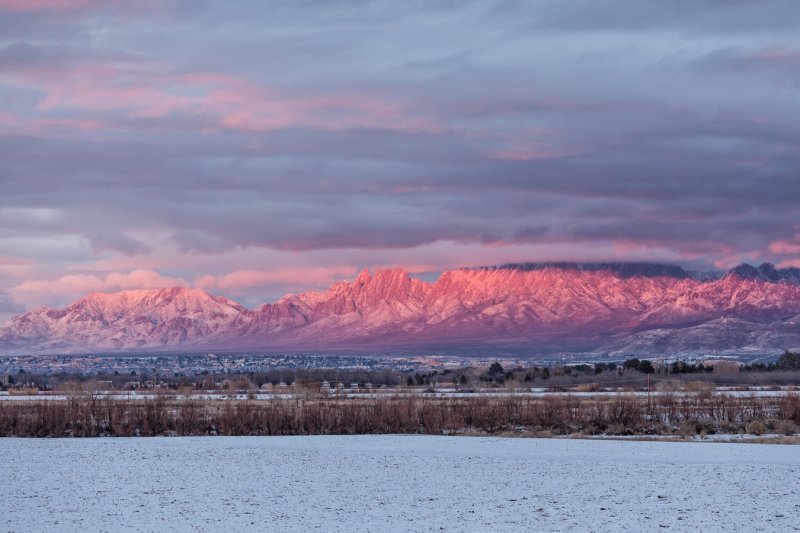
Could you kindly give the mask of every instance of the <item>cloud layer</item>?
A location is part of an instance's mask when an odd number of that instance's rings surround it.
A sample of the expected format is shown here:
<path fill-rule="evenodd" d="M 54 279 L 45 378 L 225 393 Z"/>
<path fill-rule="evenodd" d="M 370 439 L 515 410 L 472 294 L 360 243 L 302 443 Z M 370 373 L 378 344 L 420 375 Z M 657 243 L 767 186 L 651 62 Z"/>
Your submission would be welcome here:
<path fill-rule="evenodd" d="M 795 42 L 800 10 L 791 0 L 752 2 L 597 0 L 582 2 L 395 2 L 364 0 L 224 3 L 193 0 L 125 2 L 0 0 L 0 257 L 0 310 L 0 314 L 43 303 L 61 304 L 81 292 L 177 283 L 196 285 L 255 304 L 293 290 L 324 285 L 367 266 L 396 264 L 427 273 L 458 266 L 522 260 L 662 260 L 698 268 L 727 267 L 744 260 L 799 264 L 797 206 L 800 199 L 800 49 Z"/>

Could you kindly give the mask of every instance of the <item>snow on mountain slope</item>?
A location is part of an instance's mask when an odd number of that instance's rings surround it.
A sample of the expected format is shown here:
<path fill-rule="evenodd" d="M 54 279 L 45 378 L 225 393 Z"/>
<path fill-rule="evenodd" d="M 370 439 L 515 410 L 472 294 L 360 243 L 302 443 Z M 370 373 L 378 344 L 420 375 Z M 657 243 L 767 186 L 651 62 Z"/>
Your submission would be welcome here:
<path fill-rule="evenodd" d="M 408 346 L 470 345 L 489 343 L 510 343 L 535 351 L 607 349 L 640 353 L 721 349 L 780 349 L 795 341 L 797 324 L 790 320 L 800 314 L 800 269 L 777 270 L 771 265 L 741 265 L 723 275 L 691 274 L 678 267 L 665 265 L 612 263 L 606 264 L 531 263 L 449 271 L 432 283 L 413 279 L 402 269 L 361 272 L 353 282 L 337 282 L 326 291 L 294 294 L 253 310 L 196 289 L 177 288 L 92 294 L 61 310 L 39 308 L 16 317 L 0 330 L 0 344 L 7 350 L 56 351 L 93 350 L 143 350 L 170 347 L 287 348 L 318 348 L 356 347 L 386 349 Z M 730 320 L 739 320 L 748 325 L 732 329 Z"/>
<path fill-rule="evenodd" d="M 93 293 L 58 311 L 42 307 L 13 318 L 0 334 L 0 341 L 16 346 L 30 346 L 45 350 L 77 348 L 116 349 L 131 349 L 179 345 L 226 334 L 239 322 L 248 320 L 252 312 L 229 299 L 212 296 L 198 289 L 169 288 L 163 289 L 125 291 L 111 294 Z"/>
<path fill-rule="evenodd" d="M 743 353 L 768 353 L 776 351 L 800 349 L 800 323 L 797 319 L 770 323 L 757 323 L 735 318 L 721 318 L 690 327 L 673 329 L 661 328 L 649 330 L 631 335 L 609 346 L 604 351 L 614 357 L 623 357 L 636 354 L 669 354 L 673 355 Z"/>

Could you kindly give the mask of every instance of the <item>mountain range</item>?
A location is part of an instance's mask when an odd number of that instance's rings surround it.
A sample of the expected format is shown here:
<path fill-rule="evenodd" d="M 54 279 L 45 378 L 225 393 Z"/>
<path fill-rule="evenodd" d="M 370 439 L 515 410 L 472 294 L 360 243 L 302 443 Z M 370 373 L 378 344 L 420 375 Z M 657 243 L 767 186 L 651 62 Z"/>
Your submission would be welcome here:
<path fill-rule="evenodd" d="M 589 352 L 611 356 L 716 353 L 775 353 L 800 347 L 800 268 L 777 269 L 767 262 L 758 267 L 744 264 L 725 272 L 689 272 L 678 266 L 637 263 L 523 263 L 445 271 L 434 283 L 411 278 L 403 269 L 363 271 L 352 281 L 337 282 L 326 290 L 289 295 L 251 310 L 229 299 L 191 288 L 171 288 L 93 293 L 61 309 L 40 307 L 15 317 L 0 328 L 0 350 L 9 353 L 50 353 L 192 349 L 351 350 L 430 350 L 513 349 L 533 355 L 560 352 Z"/>

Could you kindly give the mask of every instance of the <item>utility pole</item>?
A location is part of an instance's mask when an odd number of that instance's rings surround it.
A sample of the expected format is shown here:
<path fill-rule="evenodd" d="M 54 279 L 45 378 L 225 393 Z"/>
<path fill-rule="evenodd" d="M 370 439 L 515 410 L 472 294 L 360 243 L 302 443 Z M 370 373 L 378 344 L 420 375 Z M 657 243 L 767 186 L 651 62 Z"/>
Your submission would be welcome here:
<path fill-rule="evenodd" d="M 650 392 L 651 391 L 650 384 L 650 375 L 648 372 L 647 377 L 647 389 L 648 411 L 652 410 L 651 409 L 651 405 Z"/>

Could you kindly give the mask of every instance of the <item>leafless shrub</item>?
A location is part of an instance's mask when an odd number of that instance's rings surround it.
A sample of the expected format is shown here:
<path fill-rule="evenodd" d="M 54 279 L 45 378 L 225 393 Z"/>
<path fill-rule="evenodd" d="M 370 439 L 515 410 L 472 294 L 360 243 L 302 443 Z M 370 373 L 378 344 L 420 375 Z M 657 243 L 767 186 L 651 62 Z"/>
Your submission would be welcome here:
<path fill-rule="evenodd" d="M 767 432 L 767 428 L 764 422 L 760 420 L 754 420 L 749 422 L 745 426 L 745 431 L 749 434 L 760 436 Z"/>
<path fill-rule="evenodd" d="M 615 398 L 609 403 L 608 410 L 608 419 L 610 424 L 619 425 L 626 427 L 637 427 L 641 425 L 642 419 L 642 413 L 641 402 L 633 397 L 624 397 L 620 396 Z"/>
<path fill-rule="evenodd" d="M 777 420 L 774 426 L 774 433 L 780 434 L 788 436 L 795 435 L 798 431 L 798 427 L 793 420 Z"/>
<path fill-rule="evenodd" d="M 680 426 L 679 431 L 681 435 L 689 437 L 690 436 L 694 436 L 700 433 L 701 429 L 699 420 L 695 419 L 686 419 Z"/>
<path fill-rule="evenodd" d="M 779 412 L 782 419 L 793 421 L 795 424 L 800 425 L 800 394 L 791 393 L 784 397 L 780 405 Z"/>
<path fill-rule="evenodd" d="M 119 399 L 83 393 L 67 396 L 65 400 L 0 402 L 0 435 L 52 437 L 70 436 L 81 437 L 104 435 L 120 436 L 183 435 L 260 435 L 414 433 L 442 434 L 465 433 L 499 434 L 526 432 L 530 434 L 606 433 L 623 434 L 744 432 L 759 427 L 753 422 L 760 422 L 766 429 L 786 434 L 796 430 L 800 416 L 800 394 L 780 398 L 680 395 L 656 397 L 649 405 L 646 398 L 637 396 L 581 397 L 558 395 L 536 398 L 516 396 L 452 398 L 432 398 L 409 395 L 377 395 L 361 398 L 303 396 L 285 400 L 237 400 L 215 401 L 179 396 L 157 396 L 147 400 Z"/>

